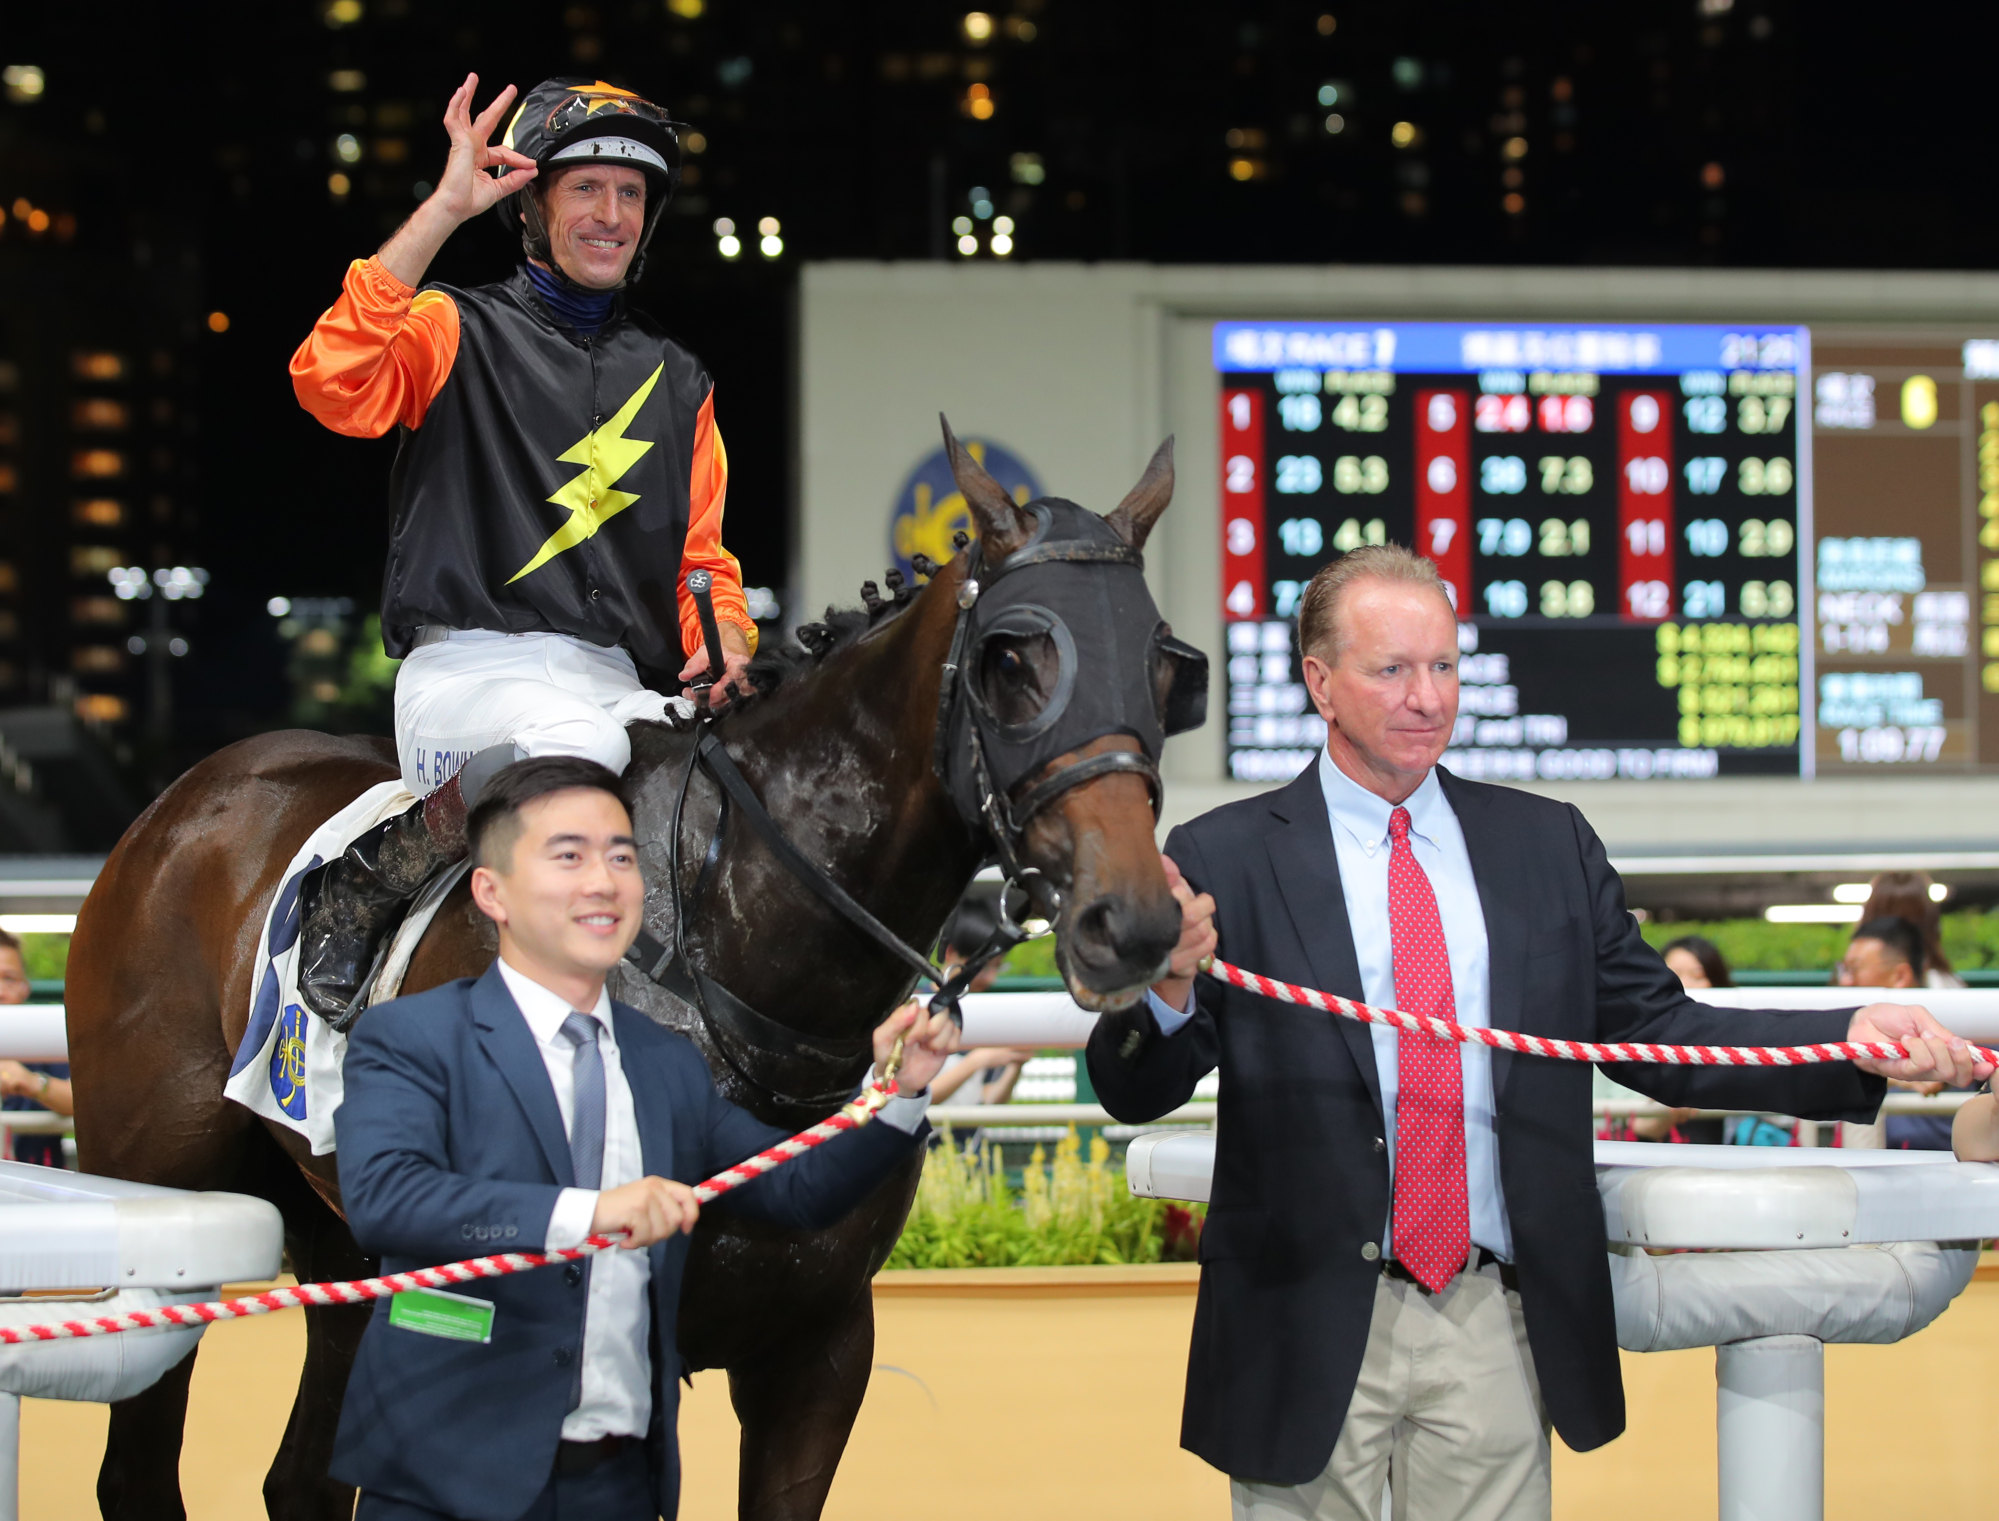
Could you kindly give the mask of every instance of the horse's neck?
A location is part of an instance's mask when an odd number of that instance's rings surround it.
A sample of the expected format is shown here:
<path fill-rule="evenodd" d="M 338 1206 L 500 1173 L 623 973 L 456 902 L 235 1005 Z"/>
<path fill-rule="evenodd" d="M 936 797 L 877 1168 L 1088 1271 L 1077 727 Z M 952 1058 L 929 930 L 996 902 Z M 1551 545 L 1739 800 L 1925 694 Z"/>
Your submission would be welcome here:
<path fill-rule="evenodd" d="M 955 622 L 951 583 L 925 591 L 909 609 L 766 698 L 763 711 L 746 713 L 739 754 L 760 796 L 786 835 L 894 932 L 919 949 L 928 947 L 978 865 L 980 852 L 931 769 L 941 673 Z M 718 976 L 753 1005 L 798 1028 L 831 1033 L 872 1027 L 911 975 L 760 849 L 744 849 L 744 826 L 737 820 L 712 918 L 696 926 Z"/>

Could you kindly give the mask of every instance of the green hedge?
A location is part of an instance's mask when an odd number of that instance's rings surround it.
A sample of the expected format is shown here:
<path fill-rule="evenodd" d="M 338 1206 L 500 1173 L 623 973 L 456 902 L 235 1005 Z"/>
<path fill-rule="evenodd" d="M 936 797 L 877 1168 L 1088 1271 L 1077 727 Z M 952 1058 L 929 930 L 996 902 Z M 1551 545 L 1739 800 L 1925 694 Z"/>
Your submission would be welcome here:
<path fill-rule="evenodd" d="M 1110 1145 L 1099 1135 L 1091 1138 L 1087 1161 L 1073 1127 L 1056 1145 L 1052 1163 L 1037 1145 L 1017 1191 L 1008 1185 L 995 1147 L 963 1153 L 948 1141 L 929 1153 L 909 1220 L 886 1265 L 891 1268 L 1126 1265 L 1190 1256 L 1202 1211 L 1131 1195 L 1121 1163 L 1112 1163 Z"/>
<path fill-rule="evenodd" d="M 1748 918 L 1717 921 L 1652 922 L 1642 926 L 1645 939 L 1657 948 L 1685 935 L 1700 935 L 1714 942 L 1734 968 L 1770 971 L 1828 971 L 1840 961 L 1853 927 L 1848 925 L 1778 924 Z M 1940 923 L 1945 952 L 1959 970 L 1999 967 L 1999 914 L 1968 911 L 1943 915 Z"/>

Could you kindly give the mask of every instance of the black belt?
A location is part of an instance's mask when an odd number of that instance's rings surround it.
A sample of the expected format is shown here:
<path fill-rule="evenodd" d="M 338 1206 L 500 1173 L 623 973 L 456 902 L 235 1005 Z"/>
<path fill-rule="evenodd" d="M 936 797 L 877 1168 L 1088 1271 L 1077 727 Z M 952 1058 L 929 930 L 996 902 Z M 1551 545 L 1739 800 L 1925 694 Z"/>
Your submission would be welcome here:
<path fill-rule="evenodd" d="M 1514 1265 L 1503 1260 L 1487 1248 L 1478 1248 L 1471 1258 L 1468 1269 L 1475 1272 L 1491 1265 L 1497 1265 L 1502 1286 L 1509 1290 L 1518 1291 L 1518 1275 Z M 1383 1263 L 1382 1271 L 1385 1276 L 1416 1285 L 1425 1295 L 1435 1292 L 1419 1282 L 1411 1271 L 1400 1261 L 1391 1259 Z"/>
<path fill-rule="evenodd" d="M 553 1472 L 560 1477 L 572 1477 L 588 1473 L 616 1456 L 626 1447 L 637 1443 L 637 1438 L 621 1435 L 612 1435 L 586 1442 L 564 1440 L 560 1442 Z"/>

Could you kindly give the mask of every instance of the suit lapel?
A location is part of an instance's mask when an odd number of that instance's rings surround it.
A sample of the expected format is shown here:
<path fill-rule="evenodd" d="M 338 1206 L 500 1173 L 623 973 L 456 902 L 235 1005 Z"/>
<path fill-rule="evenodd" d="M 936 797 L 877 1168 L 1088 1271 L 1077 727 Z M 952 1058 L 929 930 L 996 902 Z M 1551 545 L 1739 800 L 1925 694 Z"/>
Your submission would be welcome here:
<path fill-rule="evenodd" d="M 673 1177 L 674 1140 L 668 1076 L 659 1060 L 661 1045 L 657 1038 L 657 1028 L 639 1011 L 614 1001 L 612 1005 L 614 1030 L 625 1080 L 631 1096 L 641 1144 L 642 1167 L 646 1175 Z"/>
<path fill-rule="evenodd" d="M 549 1168 L 560 1186 L 574 1186 L 573 1163 L 557 1100 L 540 1049 L 499 972 L 497 962 L 471 989 L 471 1006 L 484 1048 L 524 1111 Z"/>
<path fill-rule="evenodd" d="M 1316 761 L 1298 779 L 1277 794 L 1270 807 L 1288 827 L 1266 836 L 1266 846 L 1281 895 L 1305 952 L 1316 987 L 1356 998 L 1361 997 L 1360 976 L 1329 819 Z M 1349 1019 L 1328 1015 L 1347 1044 L 1380 1115 L 1382 1098 L 1370 1027 Z"/>
<path fill-rule="evenodd" d="M 1478 890 L 1488 941 L 1488 1004 L 1490 1028 L 1522 1031 L 1526 922 L 1524 911 L 1530 886 L 1520 868 L 1518 856 L 1485 803 L 1485 797 L 1464 787 L 1453 775 L 1439 767 L 1440 782 L 1460 826 Z M 1496 1107 L 1515 1066 L 1513 1053 L 1494 1048 L 1490 1053 Z"/>

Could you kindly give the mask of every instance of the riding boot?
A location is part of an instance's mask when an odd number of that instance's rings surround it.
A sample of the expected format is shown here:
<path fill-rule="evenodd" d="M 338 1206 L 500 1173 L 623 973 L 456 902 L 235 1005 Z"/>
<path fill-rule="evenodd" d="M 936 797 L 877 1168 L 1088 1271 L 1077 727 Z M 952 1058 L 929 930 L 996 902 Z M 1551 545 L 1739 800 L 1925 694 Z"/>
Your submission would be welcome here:
<path fill-rule="evenodd" d="M 304 1003 L 337 1031 L 351 1026 L 381 950 L 415 898 L 436 874 L 462 860 L 467 849 L 466 814 L 492 773 L 519 755 L 510 743 L 479 752 L 460 772 L 420 801 L 357 837 L 340 856 L 308 873 L 300 886 L 299 988 Z"/>

